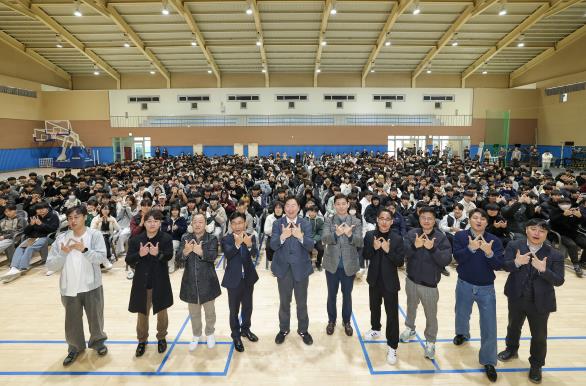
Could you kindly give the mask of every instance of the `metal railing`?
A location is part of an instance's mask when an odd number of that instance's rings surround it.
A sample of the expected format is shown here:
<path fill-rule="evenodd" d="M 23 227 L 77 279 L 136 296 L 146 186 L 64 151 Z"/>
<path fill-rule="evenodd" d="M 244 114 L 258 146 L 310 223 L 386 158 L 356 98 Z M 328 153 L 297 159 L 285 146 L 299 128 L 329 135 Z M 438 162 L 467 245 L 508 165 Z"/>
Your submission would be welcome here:
<path fill-rule="evenodd" d="M 111 127 L 198 127 L 221 126 L 346 126 L 457 126 L 472 126 L 472 115 L 412 115 L 386 114 L 382 115 L 368 114 L 358 114 L 352 115 L 345 115 L 212 115 L 190 116 L 110 116 Z"/>

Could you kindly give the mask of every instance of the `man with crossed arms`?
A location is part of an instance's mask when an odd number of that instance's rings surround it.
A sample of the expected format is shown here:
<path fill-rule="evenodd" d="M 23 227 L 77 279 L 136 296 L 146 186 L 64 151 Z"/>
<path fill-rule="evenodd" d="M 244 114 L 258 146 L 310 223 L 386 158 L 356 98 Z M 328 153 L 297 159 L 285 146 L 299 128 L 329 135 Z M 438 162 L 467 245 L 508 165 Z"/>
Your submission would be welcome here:
<path fill-rule="evenodd" d="M 279 318 L 279 326 L 280 330 L 276 336 L 275 343 L 282 344 L 290 331 L 290 304 L 294 292 L 297 306 L 298 332 L 307 346 L 313 344 L 313 340 L 308 331 L 309 319 L 307 309 L 307 293 L 309 281 L 309 276 L 313 271 L 310 254 L 314 246 L 314 241 L 311 235 L 311 225 L 307 219 L 298 217 L 300 207 L 296 197 L 291 195 L 285 199 L 285 215 L 274 222 L 272 232 L 270 246 L 274 251 L 273 260 L 271 267 L 272 272 L 277 278 L 280 299 Z"/>

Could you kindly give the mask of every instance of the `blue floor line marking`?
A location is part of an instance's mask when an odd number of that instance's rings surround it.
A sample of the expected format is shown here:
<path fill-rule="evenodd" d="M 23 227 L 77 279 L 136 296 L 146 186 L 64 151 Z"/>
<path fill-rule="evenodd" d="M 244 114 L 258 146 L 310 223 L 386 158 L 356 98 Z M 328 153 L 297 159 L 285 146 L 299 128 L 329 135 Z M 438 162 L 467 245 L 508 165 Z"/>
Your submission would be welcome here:
<path fill-rule="evenodd" d="M 76 375 L 99 376 L 215 376 L 220 377 L 226 375 L 222 372 L 130 372 L 102 371 L 104 372 L 96 371 L 71 371 L 67 372 L 53 371 L 25 371 L 21 372 L 17 371 L 0 371 L 0 376 L 4 375 L 6 376 L 10 375 L 13 376 L 17 375 L 22 376 L 29 376 L 33 375 L 46 376 L 57 376 Z"/>
<path fill-rule="evenodd" d="M 222 255 L 215 268 L 216 268 L 216 270 L 218 269 L 223 261 L 225 255 L 223 253 Z"/>
<path fill-rule="evenodd" d="M 374 370 L 367 351 L 366 348 L 365 344 L 362 338 L 362 335 L 356 320 L 354 313 L 352 311 L 352 319 L 362 350 L 364 356 L 370 373 L 372 376 Z"/>
<path fill-rule="evenodd" d="M 549 340 L 586 340 L 586 336 L 551 336 L 546 339 Z M 364 340 L 364 344 L 386 344 L 386 341 L 378 340 Z M 437 339 L 435 343 L 452 343 L 454 338 L 447 338 L 445 339 Z M 472 338 L 466 341 L 475 342 L 480 342 L 481 338 Z M 532 337 L 521 337 L 520 340 L 523 341 L 530 341 Z M 420 341 L 415 339 L 411 339 L 408 343 L 417 343 Z M 505 336 L 497 339 L 499 341 L 504 341 L 506 340 Z"/>
<path fill-rule="evenodd" d="M 416 337 L 421 347 L 425 349 L 425 345 L 423 341 L 417 332 L 416 333 Z M 434 359 L 431 360 L 436 370 L 440 371 L 441 370 L 436 360 Z M 399 311 L 404 319 L 406 319 L 406 314 L 400 305 L 398 305 Z"/>
<path fill-rule="evenodd" d="M 66 341 L 62 340 L 5 340 L 0 342 L 0 344 L 66 344 Z M 107 340 L 105 345 L 134 345 L 139 342 L 135 340 L 131 340 L 125 341 L 126 340 L 117 341 L 113 341 Z M 217 341 L 216 344 L 225 345 L 229 345 L 233 343 L 232 341 Z M 187 345 L 192 342 L 186 341 L 179 341 L 175 344 L 180 345 Z M 147 343 L 150 345 L 159 343 L 156 341 L 148 341 Z M 197 344 L 208 344 L 205 342 L 200 342 Z"/>
<path fill-rule="evenodd" d="M 166 363 L 172 352 L 184 330 L 187 324 L 190 320 L 192 316 L 187 316 L 180 329 L 172 344 L 168 349 L 166 354 L 162 362 L 156 371 L 159 374 Z"/>
<path fill-rule="evenodd" d="M 222 372 L 223 376 L 227 376 L 230 366 L 234 351 L 234 346 L 233 342 L 230 342 L 231 346 L 230 349 L 226 363 L 223 373 Z"/>

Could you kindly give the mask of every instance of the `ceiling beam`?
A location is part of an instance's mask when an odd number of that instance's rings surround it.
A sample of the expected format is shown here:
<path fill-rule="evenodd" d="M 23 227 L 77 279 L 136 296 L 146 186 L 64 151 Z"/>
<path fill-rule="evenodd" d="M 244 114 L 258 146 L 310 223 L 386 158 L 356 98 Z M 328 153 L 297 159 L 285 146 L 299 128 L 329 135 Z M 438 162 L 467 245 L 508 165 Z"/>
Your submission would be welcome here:
<path fill-rule="evenodd" d="M 31 59 L 35 61 L 51 71 L 60 77 L 71 83 L 71 75 L 58 66 L 51 62 L 11 36 L 4 32 L 0 30 L 0 41 L 2 41 L 19 51 Z"/>
<path fill-rule="evenodd" d="M 36 15 L 30 11 L 29 7 L 26 6 L 25 3 L 19 1 L 1 0 L 0 0 L 0 4 L 2 4 L 16 12 L 20 13 L 21 15 L 26 16 L 33 19 L 36 19 Z"/>
<path fill-rule="evenodd" d="M 399 17 L 415 0 L 400 0 L 399 3 L 395 4 L 392 9 L 383 28 L 380 33 L 376 43 L 373 49 L 370 54 L 368 59 L 362 70 L 362 87 L 365 87 L 366 78 L 370 70 L 380 51 L 384 45 L 385 40 L 387 39 L 387 35 L 390 31 Z"/>
<path fill-rule="evenodd" d="M 414 71 L 412 75 L 412 87 L 415 87 L 416 79 L 431 62 L 435 56 L 439 53 L 442 48 L 446 46 L 458 31 L 472 18 L 480 14 L 500 0 L 486 0 L 484 1 L 479 1 L 477 5 L 468 5 L 446 32 L 442 36 L 439 40 L 436 46 L 431 49 L 423 60 L 419 64 Z"/>
<path fill-rule="evenodd" d="M 549 48 L 538 55 L 531 60 L 514 71 L 510 75 L 510 87 L 513 87 L 515 79 L 518 79 L 522 75 L 534 67 L 540 64 L 557 53 L 560 50 L 575 42 L 577 40 L 585 36 L 586 36 L 586 25 L 585 25 L 575 31 L 558 42 L 552 47 Z"/>
<path fill-rule="evenodd" d="M 261 23 L 260 14 L 258 8 L 257 0 L 249 0 L 251 8 L 253 12 L 254 21 L 257 34 L 257 39 L 259 39 L 261 43 L 259 49 L 260 47 L 260 52 L 261 56 L 262 66 L 265 71 L 265 87 L 269 87 L 270 81 L 269 75 L 268 62 L 264 45 L 264 37 Z"/>
<path fill-rule="evenodd" d="M 575 0 L 566 1 L 564 0 L 553 0 L 549 3 L 542 5 L 509 33 L 502 38 L 496 45 L 492 47 L 484 54 L 479 58 L 462 73 L 462 86 L 464 86 L 466 78 L 473 74 L 479 68 L 512 43 L 522 34 L 538 22 L 544 18 L 555 14 L 562 11 L 575 4 Z"/>
<path fill-rule="evenodd" d="M 325 2 L 321 20 L 319 35 L 317 52 L 315 61 L 314 72 L 314 87 L 317 87 L 318 76 L 318 72 L 317 72 L 320 67 L 321 57 L 323 50 L 322 42 L 325 41 L 325 34 L 331 10 L 333 6 L 333 0 L 325 0 Z"/>
<path fill-rule="evenodd" d="M 170 88 L 171 82 L 170 73 L 160 61 L 144 43 L 138 35 L 128 24 L 115 8 L 113 5 L 104 6 L 91 0 L 81 0 L 88 6 L 105 17 L 112 20 L 124 33 L 134 45 L 152 64 L 165 78 L 167 88 Z"/>
<path fill-rule="evenodd" d="M 53 19 L 47 14 L 37 5 L 31 5 L 31 8 L 27 9 L 26 11 L 18 10 L 17 11 L 24 15 L 29 16 L 30 13 L 39 21 L 59 35 L 67 42 L 79 51 L 117 81 L 117 87 L 120 88 L 120 77 L 119 73 L 76 38 L 62 26 Z"/>
<path fill-rule="evenodd" d="M 198 45 L 206 59 L 217 81 L 217 88 L 221 87 L 221 76 L 219 68 L 215 61 L 209 48 L 190 10 L 189 11 L 188 5 L 180 0 L 169 0 L 169 2 L 184 19 L 190 28 Z"/>

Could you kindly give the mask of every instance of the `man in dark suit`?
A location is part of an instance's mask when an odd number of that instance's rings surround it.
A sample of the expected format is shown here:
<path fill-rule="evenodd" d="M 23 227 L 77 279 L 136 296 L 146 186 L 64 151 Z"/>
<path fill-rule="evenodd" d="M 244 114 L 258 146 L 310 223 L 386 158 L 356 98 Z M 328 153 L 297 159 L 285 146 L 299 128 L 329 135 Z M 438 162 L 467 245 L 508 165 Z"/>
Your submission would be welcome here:
<path fill-rule="evenodd" d="M 399 341 L 398 300 L 398 293 L 400 285 L 396 268 L 403 266 L 404 262 L 404 245 L 402 237 L 391 230 L 393 219 L 392 213 L 387 208 L 381 208 L 377 216 L 377 226 L 375 230 L 368 231 L 364 238 L 363 257 L 370 262 L 367 279 L 369 286 L 369 292 L 371 319 L 371 328 L 365 335 L 365 339 L 375 339 L 381 336 L 381 306 L 383 299 L 387 318 L 386 323 L 386 336 L 388 348 L 387 359 L 388 364 L 395 364 L 397 359 L 396 354 Z"/>
<path fill-rule="evenodd" d="M 240 336 L 248 338 L 252 342 L 258 342 L 258 337 L 250 331 L 252 309 L 253 311 L 253 293 L 254 285 L 259 278 L 252 260 L 258 254 L 254 235 L 245 234 L 246 222 L 246 215 L 235 211 L 230 218 L 232 232 L 225 236 L 221 242 L 227 264 L 222 282 L 222 286 L 228 289 L 228 300 L 229 304 L 231 336 L 233 340 L 236 351 L 243 352 L 244 347 Z M 239 310 L 242 305 L 242 321 L 239 323 Z"/>
<path fill-rule="evenodd" d="M 561 286 L 564 282 L 564 259 L 561 253 L 545 242 L 549 228 L 544 219 L 531 219 L 526 224 L 526 230 L 527 240 L 516 240 L 509 243 L 505 251 L 504 262 L 504 269 L 510 274 L 505 285 L 505 294 L 508 299 L 509 320 L 506 341 L 506 349 L 498 354 L 498 359 L 503 362 L 518 357 L 519 342 L 523 324 L 528 318 L 531 332 L 529 380 L 534 383 L 541 383 L 542 376 L 541 369 L 544 365 L 547 349 L 547 324 L 550 313 L 556 311 L 556 302 L 554 286 Z"/>
<path fill-rule="evenodd" d="M 310 254 L 314 247 L 314 241 L 311 235 L 311 225 L 307 219 L 298 217 L 300 206 L 295 196 L 288 196 L 285 200 L 285 216 L 274 222 L 272 232 L 270 245 L 274 252 L 271 270 L 277 278 L 280 300 L 279 318 L 280 330 L 275 339 L 276 344 L 282 344 L 290 331 L 290 305 L 293 292 L 295 293 L 295 300 L 297 305 L 298 333 L 302 338 L 305 344 L 310 345 L 314 342 L 308 331 L 309 319 L 307 309 L 307 293 L 309 281 L 309 276 L 313 271 Z"/>

